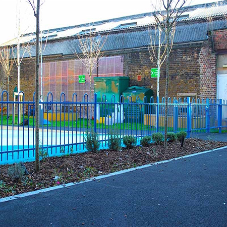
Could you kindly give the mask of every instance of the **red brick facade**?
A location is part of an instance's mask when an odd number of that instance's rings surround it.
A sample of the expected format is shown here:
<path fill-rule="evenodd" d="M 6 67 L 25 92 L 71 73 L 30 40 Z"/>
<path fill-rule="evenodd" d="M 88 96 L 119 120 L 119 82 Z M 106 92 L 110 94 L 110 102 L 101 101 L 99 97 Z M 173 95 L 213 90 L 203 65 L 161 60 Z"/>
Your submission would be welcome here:
<path fill-rule="evenodd" d="M 214 36 L 214 47 L 215 51 L 223 51 L 225 50 L 226 52 L 227 48 L 227 30 L 220 30 L 218 31 L 214 31 L 213 38 Z"/>
<path fill-rule="evenodd" d="M 217 89 L 217 85 L 216 66 L 216 57 L 215 53 L 212 53 L 212 49 L 210 48 L 208 44 L 202 47 L 200 52 L 199 55 L 200 78 L 200 97 L 203 98 L 210 98 L 215 99 L 216 97 Z"/>

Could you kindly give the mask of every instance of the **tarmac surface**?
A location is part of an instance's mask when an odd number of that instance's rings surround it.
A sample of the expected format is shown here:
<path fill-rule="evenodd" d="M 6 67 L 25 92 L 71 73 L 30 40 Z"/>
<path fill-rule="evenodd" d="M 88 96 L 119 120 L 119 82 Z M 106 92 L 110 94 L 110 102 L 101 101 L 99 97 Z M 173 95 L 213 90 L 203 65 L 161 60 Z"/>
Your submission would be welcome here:
<path fill-rule="evenodd" d="M 0 226 L 6 227 L 15 226 L 30 226 L 34 227 L 39 226 L 110 226 L 119 227 L 171 226 L 185 226 L 192 227 L 202 226 L 227 227 L 227 147 L 198 155 L 149 166 L 122 174 L 79 184 L 69 187 L 38 194 L 0 203 Z M 223 134 L 224 140 L 227 135 Z"/>
<path fill-rule="evenodd" d="M 193 134 L 192 132 L 191 137 L 198 138 L 205 140 L 211 140 L 218 141 L 227 142 L 227 133 L 203 133 Z"/>

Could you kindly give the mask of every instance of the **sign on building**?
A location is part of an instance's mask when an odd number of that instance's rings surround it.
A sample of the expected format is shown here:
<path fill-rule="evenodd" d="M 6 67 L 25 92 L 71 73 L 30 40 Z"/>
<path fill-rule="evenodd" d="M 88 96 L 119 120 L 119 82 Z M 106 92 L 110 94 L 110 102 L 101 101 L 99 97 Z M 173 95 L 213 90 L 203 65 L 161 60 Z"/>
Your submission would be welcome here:
<path fill-rule="evenodd" d="M 79 75 L 79 83 L 85 83 L 85 75 Z"/>
<path fill-rule="evenodd" d="M 160 77 L 160 70 L 159 72 L 158 68 L 151 68 L 151 78 L 155 78 Z"/>

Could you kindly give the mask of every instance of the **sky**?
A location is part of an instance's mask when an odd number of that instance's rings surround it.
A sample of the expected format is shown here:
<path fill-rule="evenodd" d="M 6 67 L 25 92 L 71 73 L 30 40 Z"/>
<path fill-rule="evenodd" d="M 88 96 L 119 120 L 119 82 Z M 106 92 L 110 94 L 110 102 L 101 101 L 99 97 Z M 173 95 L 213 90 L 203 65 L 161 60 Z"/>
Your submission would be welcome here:
<path fill-rule="evenodd" d="M 151 0 L 41 0 L 42 5 L 40 11 L 40 26 L 42 30 L 53 28 L 61 27 L 102 20 L 142 13 L 151 12 L 152 10 Z M 17 37 L 19 28 L 21 34 L 27 33 L 35 30 L 35 25 L 36 23 L 33 11 L 27 0 L 0 0 L 0 44 Z M 206 3 L 211 2 L 215 2 L 218 0 L 187 0 L 191 1 L 191 5 Z"/>

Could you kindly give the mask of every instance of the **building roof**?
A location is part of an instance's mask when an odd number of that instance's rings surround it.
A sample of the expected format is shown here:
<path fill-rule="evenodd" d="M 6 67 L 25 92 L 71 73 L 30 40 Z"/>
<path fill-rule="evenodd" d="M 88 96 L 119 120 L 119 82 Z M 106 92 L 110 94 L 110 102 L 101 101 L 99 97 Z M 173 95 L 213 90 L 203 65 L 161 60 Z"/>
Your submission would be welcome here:
<path fill-rule="evenodd" d="M 153 13 L 146 13 L 140 14 L 106 20 L 84 24 L 66 27 L 47 30 L 42 32 L 42 39 L 45 44 L 43 46 L 43 55 L 47 55 L 64 54 L 62 55 L 74 54 L 77 48 L 77 53 L 81 53 L 78 48 L 79 44 L 78 35 L 86 34 L 92 31 L 97 34 L 108 34 L 108 37 L 102 50 L 105 51 L 125 49 L 147 47 L 150 43 L 150 35 L 154 36 L 155 30 L 146 29 L 149 25 L 154 24 L 154 19 L 151 15 Z M 185 7 L 185 12 L 181 15 L 179 24 L 176 28 L 174 39 L 174 43 L 182 43 L 203 41 L 207 39 L 207 34 L 209 30 L 226 29 L 227 27 L 226 17 L 227 13 L 227 3 L 222 2 L 210 3 Z M 35 42 L 35 33 L 31 33 L 25 34 L 21 37 L 21 43 Z M 17 39 L 5 43 L 5 45 L 14 45 L 17 43 Z M 30 54 L 35 57 L 35 46 L 32 44 Z"/>

